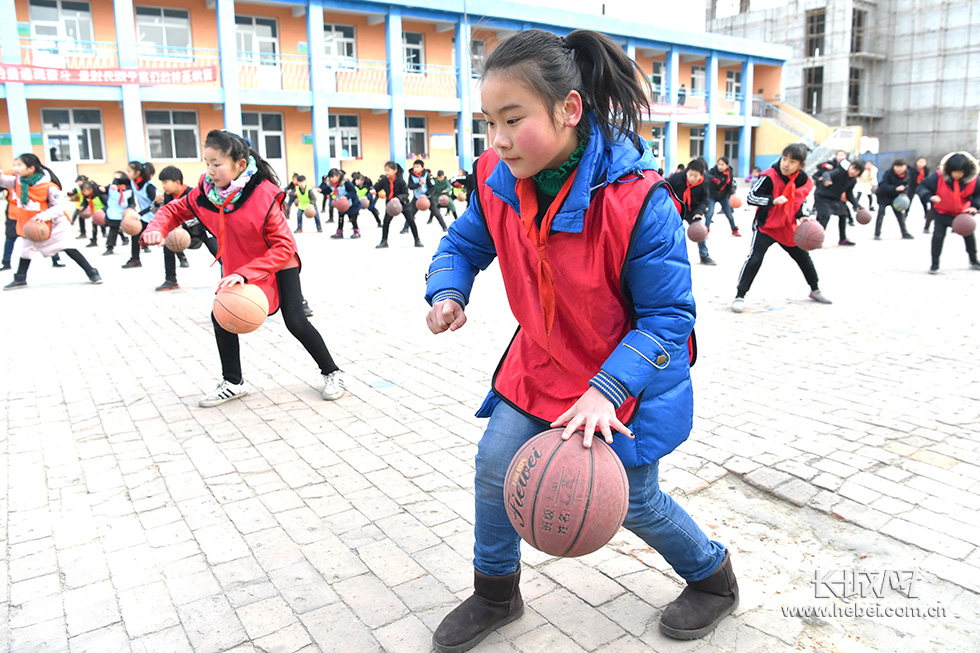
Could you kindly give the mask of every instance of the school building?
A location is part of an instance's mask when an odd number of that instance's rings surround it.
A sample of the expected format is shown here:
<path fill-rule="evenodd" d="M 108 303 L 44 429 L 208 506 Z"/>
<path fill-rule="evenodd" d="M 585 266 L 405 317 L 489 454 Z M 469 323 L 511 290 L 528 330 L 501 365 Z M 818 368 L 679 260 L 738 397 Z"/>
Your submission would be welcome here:
<path fill-rule="evenodd" d="M 408 164 L 417 157 L 451 175 L 460 167 L 468 169 L 488 144 L 476 77 L 481 61 L 510 33 L 536 27 L 562 34 L 583 26 L 607 33 L 637 61 L 652 82 L 651 109 L 640 131 L 668 170 L 697 156 L 730 156 L 741 176 L 747 175 L 757 140 L 766 138 L 766 107 L 782 95 L 782 69 L 791 49 L 733 37 L 684 31 L 684 26 L 653 25 L 494 0 L 445 0 L 437 3 L 310 0 L 0 0 L 0 70 L 0 95 L 6 107 L 0 116 L 0 167 L 8 171 L 13 156 L 32 150 L 68 183 L 81 173 L 104 183 L 129 160 L 152 161 L 158 169 L 176 164 L 192 182 L 201 174 L 202 139 L 210 129 L 223 128 L 244 134 L 284 179 L 295 171 L 317 180 L 332 166 L 377 177 L 388 159 Z"/>

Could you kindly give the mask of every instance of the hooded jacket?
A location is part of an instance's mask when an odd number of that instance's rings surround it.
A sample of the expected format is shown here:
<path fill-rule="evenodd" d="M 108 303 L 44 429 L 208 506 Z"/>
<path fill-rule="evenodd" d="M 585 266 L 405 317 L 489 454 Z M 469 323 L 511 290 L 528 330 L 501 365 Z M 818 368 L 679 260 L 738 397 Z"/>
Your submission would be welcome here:
<path fill-rule="evenodd" d="M 915 179 L 916 171 L 906 168 L 904 175 L 898 175 L 895 171 L 893 166 L 882 175 L 881 180 L 878 185 L 877 194 L 880 203 L 885 204 L 891 204 L 894 199 L 900 194 L 908 195 L 911 198 L 915 188 Z M 904 187 L 902 191 L 897 190 L 900 186 Z"/>
<path fill-rule="evenodd" d="M 720 171 L 716 165 L 709 170 L 709 198 L 716 200 L 722 200 L 726 199 L 735 193 L 737 183 L 730 167 L 723 172 Z"/>
<path fill-rule="evenodd" d="M 539 254 L 522 231 L 517 179 L 492 151 L 485 152 L 477 162 L 477 188 L 463 215 L 453 223 L 437 249 L 427 276 L 426 299 L 431 305 L 449 298 L 466 307 L 476 274 L 498 259 L 511 307 L 520 326 L 494 377 L 494 388 L 476 415 L 487 418 L 501 399 L 528 415 L 552 422 L 591 386 L 603 393 L 619 410 L 632 403 L 629 414 L 620 418 L 631 427 L 635 440 L 616 433 L 612 447 L 626 466 L 648 465 L 671 451 L 689 436 L 693 418 L 693 400 L 688 343 L 696 316 L 683 225 L 668 187 L 656 181 L 655 162 L 644 142 L 639 150 L 626 138 L 608 142 L 594 125 L 566 199 L 553 218 L 546 251 L 554 274 L 554 326 L 547 341 L 541 326 L 540 277 L 525 272 L 537 266 Z M 508 396 L 497 387 L 504 374 L 521 396 Z M 619 208 L 620 202 L 638 209 L 632 216 Z M 592 348 L 577 348 L 586 336 L 592 336 Z M 548 408 L 546 415 L 534 412 L 540 405 Z M 568 391 L 556 397 L 555 385 Z"/>
<path fill-rule="evenodd" d="M 942 202 L 931 205 L 933 209 L 945 215 L 958 215 L 970 205 L 980 211 L 980 183 L 978 183 L 978 165 L 976 159 L 967 152 L 951 152 L 944 157 L 936 171 L 924 178 L 923 182 L 917 186 L 916 192 L 924 203 L 929 201 L 930 197 L 937 195 L 943 198 Z M 946 171 L 946 163 L 953 154 L 961 154 L 966 156 L 968 160 L 968 165 L 962 180 L 954 180 Z M 958 187 L 959 193 L 955 192 Z"/>

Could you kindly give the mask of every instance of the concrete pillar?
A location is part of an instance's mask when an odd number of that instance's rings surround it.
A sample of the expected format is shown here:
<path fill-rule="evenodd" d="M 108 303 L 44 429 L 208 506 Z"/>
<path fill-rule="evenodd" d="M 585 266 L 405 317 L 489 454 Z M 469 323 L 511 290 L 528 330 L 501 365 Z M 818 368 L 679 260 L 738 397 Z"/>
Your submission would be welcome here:
<path fill-rule="evenodd" d="M 315 186 L 330 168 L 329 129 L 329 109 L 325 91 L 324 76 L 326 69 L 324 42 L 324 21 L 322 4 L 315 0 L 308 0 L 306 13 L 307 19 L 307 36 L 310 82 L 312 98 L 311 118 L 314 154 Z"/>
<path fill-rule="evenodd" d="M 124 84 L 122 90 L 123 121 L 128 161 L 147 161 L 146 142 L 140 88 L 138 84 Z M 134 9 L 132 0 L 114 0 L 114 16 L 119 68 L 134 68 L 138 67 Z"/>
<path fill-rule="evenodd" d="M 459 162 L 459 167 L 468 171 L 472 169 L 473 162 L 472 129 L 473 119 L 471 89 L 471 64 L 470 53 L 471 27 L 464 16 L 457 22 L 455 30 L 455 58 L 457 70 L 457 95 L 460 99 L 460 110 L 457 121 L 458 127 L 456 136 Z"/>
<path fill-rule="evenodd" d="M 241 101 L 239 85 L 239 74 L 237 54 L 235 17 L 235 0 L 215 0 L 218 35 L 221 80 L 224 94 L 224 129 L 238 134 L 242 133 Z"/>
<path fill-rule="evenodd" d="M 717 158 L 717 128 L 716 99 L 718 95 L 718 58 L 716 53 L 712 52 L 707 57 L 706 64 L 706 99 L 708 114 L 708 122 L 705 129 L 704 150 L 704 157 L 710 167 Z"/>
<path fill-rule="evenodd" d="M 752 90 L 754 86 L 754 64 L 751 59 L 747 59 L 742 65 L 741 85 L 742 93 L 742 124 L 740 128 L 738 167 L 738 176 L 743 178 L 749 175 L 752 164 L 751 160 L 752 128 L 750 123 L 752 116 Z"/>
<path fill-rule="evenodd" d="M 13 156 L 31 151 L 31 144 L 29 118 L 24 83 L 6 82 L 5 86 L 6 106 Z M 0 52 L 4 64 L 21 64 L 20 43 L 16 19 L 0 21 Z M 16 16 L 15 0 L 0 0 L 0 12 L 9 17 Z"/>
<path fill-rule="evenodd" d="M 402 46 L 402 18 L 400 6 L 390 6 L 386 18 L 386 53 L 389 64 L 388 85 L 388 91 L 392 106 L 389 115 L 389 129 L 390 157 L 392 161 L 404 164 L 406 157 L 406 135 L 404 89 L 404 56 Z"/>
<path fill-rule="evenodd" d="M 673 171 L 677 164 L 678 153 L 677 118 L 676 114 L 669 115 L 665 124 L 664 153 L 664 166 L 665 174 L 669 176 Z M 671 47 L 665 58 L 665 76 L 667 87 L 667 103 L 671 106 L 676 106 L 677 102 L 679 82 L 679 53 L 677 49 Z"/>

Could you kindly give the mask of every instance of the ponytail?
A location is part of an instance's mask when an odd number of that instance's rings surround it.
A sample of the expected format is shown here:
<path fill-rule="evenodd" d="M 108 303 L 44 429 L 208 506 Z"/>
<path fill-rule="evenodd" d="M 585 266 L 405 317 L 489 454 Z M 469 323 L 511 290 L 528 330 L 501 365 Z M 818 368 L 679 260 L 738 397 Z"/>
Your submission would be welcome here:
<path fill-rule="evenodd" d="M 271 181 L 274 185 L 279 186 L 280 182 L 271 165 L 249 146 L 248 142 L 242 137 L 229 131 L 216 129 L 208 132 L 205 142 L 205 147 L 217 149 L 234 160 L 246 160 L 251 156 L 255 162 L 259 174 Z"/>
<path fill-rule="evenodd" d="M 23 164 L 26 167 L 33 167 L 36 172 L 43 171 L 47 173 L 52 183 L 54 183 L 60 190 L 63 189 L 62 183 L 55 173 L 49 168 L 43 165 L 39 158 L 34 153 L 24 153 L 17 157 Z"/>
<path fill-rule="evenodd" d="M 399 178 L 403 178 L 404 172 L 403 167 L 399 164 L 393 161 L 388 161 L 384 164 L 384 168 L 390 168 L 395 170 Z"/>
<path fill-rule="evenodd" d="M 625 135 L 635 146 L 640 147 L 640 138 L 635 134 L 641 122 L 641 114 L 648 109 L 649 82 L 635 61 L 626 56 L 622 48 L 603 34 L 590 30 L 574 30 L 564 38 L 538 28 L 523 31 L 503 41 L 489 56 L 484 67 L 483 77 L 495 72 L 504 72 L 511 78 L 517 77 L 551 110 L 564 100 L 573 89 L 581 95 L 586 116 L 594 120 L 605 139 L 612 140 Z M 587 123 L 581 123 L 581 131 L 588 129 Z"/>

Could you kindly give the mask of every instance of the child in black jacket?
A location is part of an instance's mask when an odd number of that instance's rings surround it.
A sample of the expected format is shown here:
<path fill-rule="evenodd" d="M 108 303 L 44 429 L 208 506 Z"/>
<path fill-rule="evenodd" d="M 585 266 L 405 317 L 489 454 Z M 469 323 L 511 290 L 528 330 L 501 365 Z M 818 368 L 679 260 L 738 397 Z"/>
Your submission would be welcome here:
<path fill-rule="evenodd" d="M 710 228 L 716 202 L 720 204 L 729 222 L 733 236 L 740 237 L 741 235 L 736 225 L 729 197 L 735 193 L 737 183 L 734 177 L 727 157 L 719 157 L 715 166 L 709 172 L 709 197 L 706 216 L 706 226 Z"/>
<path fill-rule="evenodd" d="M 671 175 L 667 180 L 675 196 L 682 204 L 681 217 L 689 223 L 703 219 L 707 211 L 709 196 L 705 182 L 706 164 L 702 159 L 698 158 L 691 161 L 683 172 L 679 171 Z M 706 265 L 713 266 L 717 263 L 710 257 L 707 244 L 703 241 L 698 244 L 700 262 Z"/>
<path fill-rule="evenodd" d="M 415 240 L 415 247 L 424 247 L 418 236 L 418 231 L 415 219 L 416 209 L 414 200 L 410 203 L 408 188 L 402 176 L 404 171 L 400 165 L 392 161 L 387 161 L 384 167 L 384 174 L 374 186 L 374 190 L 378 193 L 384 192 L 386 204 L 396 198 L 401 202 L 403 211 L 407 224 L 410 229 Z M 382 240 L 376 248 L 388 248 L 388 233 L 393 216 L 388 213 L 386 205 L 386 212 L 382 228 Z"/>
<path fill-rule="evenodd" d="M 914 239 L 906 227 L 906 221 L 907 209 L 900 211 L 893 206 L 893 202 L 901 194 L 911 199 L 914 187 L 913 174 L 909 169 L 906 159 L 899 158 L 893 162 L 891 168 L 884 173 L 877 189 L 877 197 L 879 204 L 875 228 L 874 240 L 881 240 L 881 230 L 886 208 L 891 207 L 899 224 L 903 239 Z"/>
<path fill-rule="evenodd" d="M 824 170 L 819 181 L 816 185 L 815 198 L 815 210 L 818 221 L 826 231 L 831 215 L 837 215 L 839 219 L 839 245 L 852 246 L 856 244 L 846 237 L 846 229 L 849 215 L 844 198 L 857 211 L 860 207 L 853 193 L 856 179 L 864 170 L 866 163 L 859 159 L 850 163 L 846 169 L 842 166 L 838 166 L 830 170 Z"/>
<path fill-rule="evenodd" d="M 935 221 L 931 250 L 932 256 L 931 274 L 939 274 L 939 262 L 947 229 L 952 227 L 953 220 L 960 214 L 965 213 L 976 214 L 980 208 L 980 186 L 977 162 L 972 156 L 964 152 L 949 153 L 942 161 L 936 171 L 924 179 L 917 189 L 920 199 L 932 203 L 931 219 Z M 963 237 L 971 266 L 974 270 L 980 270 L 980 262 L 978 262 L 975 233 Z"/>

